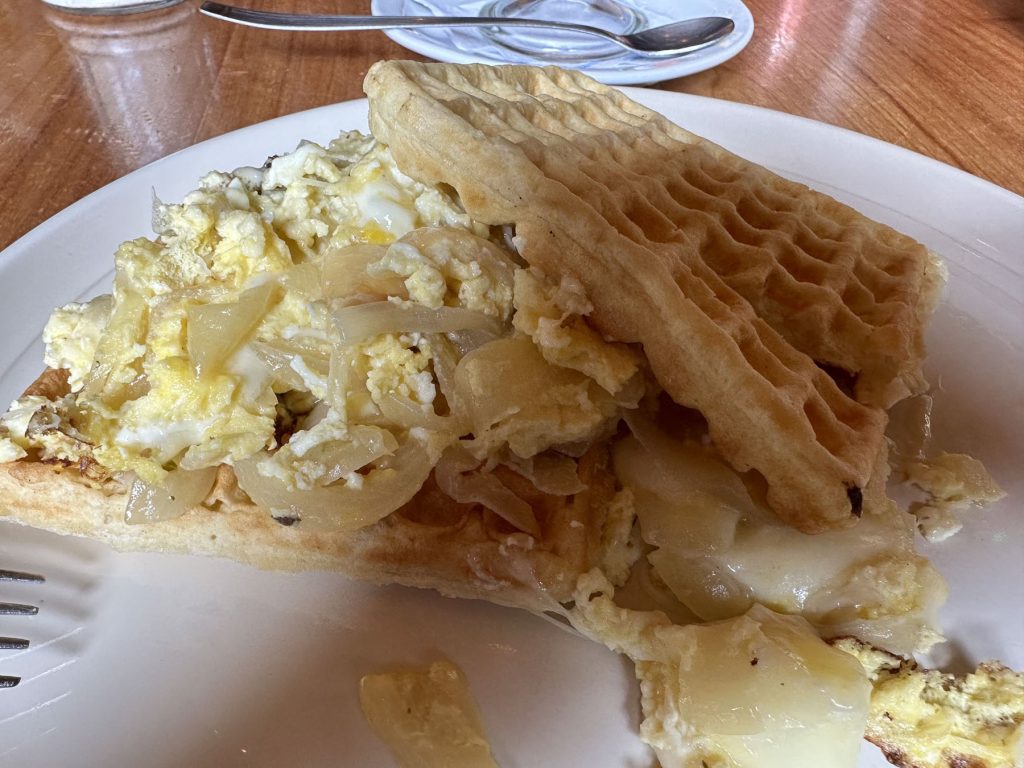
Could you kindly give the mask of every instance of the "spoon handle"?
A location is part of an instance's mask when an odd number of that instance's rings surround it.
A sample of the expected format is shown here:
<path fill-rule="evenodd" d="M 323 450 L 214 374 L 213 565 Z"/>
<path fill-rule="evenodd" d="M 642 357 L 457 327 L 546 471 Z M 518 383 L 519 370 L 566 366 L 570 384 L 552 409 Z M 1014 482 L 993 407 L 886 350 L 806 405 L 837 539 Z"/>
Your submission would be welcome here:
<path fill-rule="evenodd" d="M 542 28 L 558 28 L 615 39 L 614 34 L 598 28 L 571 23 L 521 18 L 496 18 L 465 16 L 367 16 L 345 15 L 312 15 L 266 12 L 235 7 L 208 0 L 200 6 L 200 11 L 206 15 L 244 25 L 267 29 L 301 31 L 327 31 L 348 30 L 353 31 L 426 27 L 493 26 L 512 26 Z"/>

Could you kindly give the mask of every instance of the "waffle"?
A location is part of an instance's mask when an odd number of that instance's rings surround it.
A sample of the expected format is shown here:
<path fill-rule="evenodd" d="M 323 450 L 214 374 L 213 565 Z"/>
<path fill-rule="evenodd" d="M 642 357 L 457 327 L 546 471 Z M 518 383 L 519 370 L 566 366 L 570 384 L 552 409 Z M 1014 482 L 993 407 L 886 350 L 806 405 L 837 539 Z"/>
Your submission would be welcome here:
<path fill-rule="evenodd" d="M 521 256 L 550 275 L 568 275 L 582 282 L 595 309 L 589 319 L 602 334 L 619 341 L 641 343 L 659 382 L 678 403 L 702 411 L 720 452 L 740 471 L 756 470 L 767 479 L 769 504 L 790 524 L 811 533 L 853 524 L 860 511 L 862 491 L 882 442 L 885 414 L 846 395 L 812 358 L 862 372 L 860 388 L 868 402 L 885 402 L 895 380 L 882 377 L 917 365 L 921 334 L 910 330 L 924 310 L 911 298 L 924 292 L 928 259 L 924 249 L 827 198 L 776 177 L 683 130 L 581 74 L 551 68 L 456 66 L 387 62 L 372 67 L 365 82 L 374 136 L 389 145 L 400 168 L 420 181 L 451 184 L 474 219 L 490 224 L 514 224 Z M 892 270 L 885 294 L 857 288 L 864 274 L 887 273 Z M 778 222 L 780 229 L 756 235 L 741 213 L 757 210 L 759 227 Z M 867 237 L 871 233 L 877 268 L 854 248 Z M 803 249 L 826 241 L 834 245 L 813 254 Z"/>
<path fill-rule="evenodd" d="M 0 465 L 0 518 L 58 533 L 91 537 L 120 550 L 169 552 L 227 557 L 262 568 L 288 571 L 333 570 L 361 580 L 435 589 L 448 596 L 485 599 L 496 603 L 537 611 L 558 609 L 558 602 L 570 601 L 577 577 L 592 567 L 604 565 L 604 557 L 626 541 L 606 526 L 608 505 L 615 490 L 605 447 L 597 445 L 580 459 L 578 474 L 589 490 L 564 498 L 541 493 L 522 477 L 509 471 L 500 479 L 533 507 L 542 531 L 538 538 L 519 532 L 480 505 L 458 504 L 440 492 L 431 478 L 410 502 L 376 524 L 350 533 L 317 533 L 282 525 L 239 490 L 230 466 L 221 465 L 213 488 L 203 504 L 178 518 L 154 524 L 126 525 L 124 517 L 128 489 L 115 480 L 91 478 L 85 464 L 69 466 L 24 459 Z M 48 371 L 25 392 L 54 399 L 67 392 L 65 372 Z"/>

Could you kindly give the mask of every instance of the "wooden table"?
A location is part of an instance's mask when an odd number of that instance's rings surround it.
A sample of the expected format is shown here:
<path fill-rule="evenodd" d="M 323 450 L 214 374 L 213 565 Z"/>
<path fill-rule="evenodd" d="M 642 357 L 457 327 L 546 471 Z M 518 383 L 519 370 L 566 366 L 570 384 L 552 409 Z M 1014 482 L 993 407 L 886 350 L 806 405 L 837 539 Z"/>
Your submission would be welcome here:
<path fill-rule="evenodd" d="M 242 28 L 200 17 L 192 0 L 170 9 L 133 16 L 92 18 L 56 11 L 35 0 L 0 4 L 0 248 L 82 196 L 148 162 L 206 138 L 287 113 L 361 96 L 361 81 L 372 61 L 390 58 L 418 58 L 376 31 L 344 35 L 285 33 Z M 668 90 L 701 94 L 763 106 L 842 126 L 918 151 L 1020 193 L 1024 192 L 1024 8 L 1018 0 L 747 0 L 757 25 L 753 40 L 738 57 L 711 71 L 659 85 Z M 249 7 L 310 12 L 365 12 L 369 3 L 356 0 L 246 0 Z"/>

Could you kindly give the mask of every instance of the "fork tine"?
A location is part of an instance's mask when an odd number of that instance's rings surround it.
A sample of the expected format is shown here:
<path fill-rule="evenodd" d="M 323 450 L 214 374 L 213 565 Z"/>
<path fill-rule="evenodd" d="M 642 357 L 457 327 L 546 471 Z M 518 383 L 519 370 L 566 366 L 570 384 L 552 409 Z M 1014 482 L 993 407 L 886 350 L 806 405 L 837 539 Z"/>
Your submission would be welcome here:
<path fill-rule="evenodd" d="M 16 603 L 0 603 L 0 615 L 20 615 L 25 616 L 38 614 L 38 607 L 31 605 Z"/>
<path fill-rule="evenodd" d="M 45 582 L 45 577 L 41 575 L 24 572 L 0 569 L 0 581 L 8 581 L 27 582 L 40 583 Z"/>
<path fill-rule="evenodd" d="M 46 580 L 42 575 L 19 571 L 0 569 L 0 582 L 42 583 Z M 0 615 L 32 616 L 38 614 L 38 607 L 26 604 L 1 602 L 0 607 Z M 0 636 L 0 650 L 22 650 L 28 648 L 30 644 L 29 639 Z M 21 681 L 20 676 L 0 675 L 0 688 L 11 688 L 17 686 Z"/>

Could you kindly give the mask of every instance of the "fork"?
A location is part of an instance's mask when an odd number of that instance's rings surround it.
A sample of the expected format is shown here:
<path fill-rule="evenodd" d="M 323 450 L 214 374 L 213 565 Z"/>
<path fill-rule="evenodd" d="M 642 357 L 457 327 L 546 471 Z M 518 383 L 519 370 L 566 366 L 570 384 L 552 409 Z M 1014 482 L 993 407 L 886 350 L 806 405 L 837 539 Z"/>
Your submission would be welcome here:
<path fill-rule="evenodd" d="M 41 575 L 17 571 L 5 570 L 0 570 L 0 582 L 6 581 L 28 583 L 45 583 L 45 578 Z M 0 615 L 27 616 L 36 615 L 39 610 L 37 606 L 19 603 L 12 603 L 2 602 L 0 606 Z M 0 637 L 0 649 L 13 650 L 22 650 L 28 648 L 31 642 L 27 639 L 12 637 Z M 18 676 L 0 675 L 0 688 L 8 688 L 16 686 L 22 680 Z"/>

